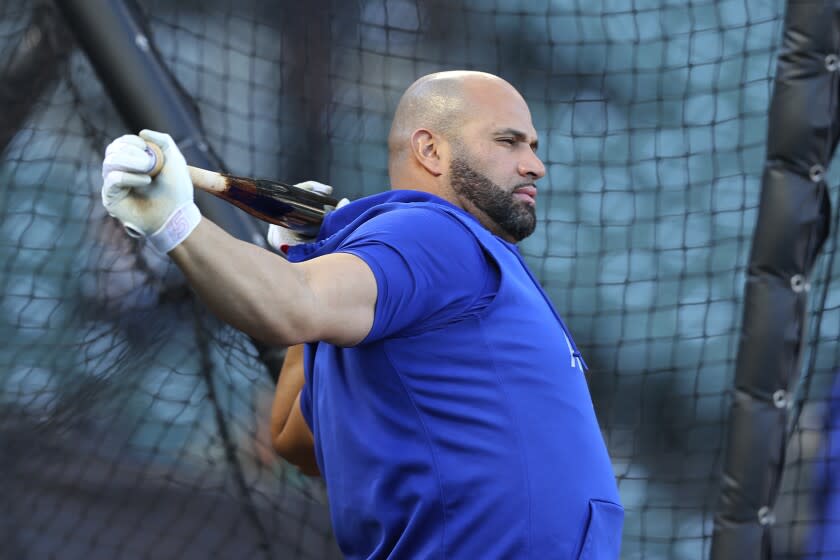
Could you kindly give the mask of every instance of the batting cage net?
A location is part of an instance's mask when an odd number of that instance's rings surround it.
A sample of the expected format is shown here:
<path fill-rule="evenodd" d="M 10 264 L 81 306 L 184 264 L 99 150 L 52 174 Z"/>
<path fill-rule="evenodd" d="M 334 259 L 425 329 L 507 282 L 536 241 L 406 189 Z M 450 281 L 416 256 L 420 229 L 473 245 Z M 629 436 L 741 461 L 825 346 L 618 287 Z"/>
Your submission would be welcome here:
<path fill-rule="evenodd" d="M 138 4 L 151 41 L 197 111 L 209 145 L 233 174 L 295 182 L 311 178 L 334 185 L 337 195 L 355 198 L 388 189 L 386 139 L 398 97 L 416 77 L 432 71 L 461 68 L 495 72 L 515 85 L 530 104 L 548 174 L 540 183 L 537 232 L 521 245 L 526 258 L 569 325 L 591 369 L 587 376 L 627 513 L 623 545 L 624 558 L 695 559 L 709 554 L 748 256 L 757 209 L 770 95 L 785 6 L 781 0 L 670 1 L 384 0 L 281 2 L 251 0 L 147 1 Z M 268 417 L 277 370 L 245 336 L 215 320 L 196 299 L 170 261 L 124 233 L 99 202 L 101 156 L 108 141 L 130 131 L 61 13 L 52 3 L 0 1 L 0 16 L 0 428 L 0 555 L 4 558 L 340 558 L 331 535 L 324 488 L 275 457 L 268 440 Z M 822 434 L 822 413 L 838 356 L 840 273 L 833 238 L 812 282 L 813 307 L 799 421 L 792 433 L 787 474 L 775 513 L 778 557 L 794 556 L 807 536 L 811 512 L 812 473 Z"/>

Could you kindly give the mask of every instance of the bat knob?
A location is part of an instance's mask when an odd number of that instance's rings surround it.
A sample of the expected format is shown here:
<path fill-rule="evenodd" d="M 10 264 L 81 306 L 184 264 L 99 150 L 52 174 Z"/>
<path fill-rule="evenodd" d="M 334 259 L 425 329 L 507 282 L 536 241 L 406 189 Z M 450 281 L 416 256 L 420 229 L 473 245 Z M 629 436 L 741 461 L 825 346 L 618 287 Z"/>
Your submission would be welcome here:
<path fill-rule="evenodd" d="M 159 146 L 150 142 L 146 142 L 146 150 L 152 158 L 153 165 L 148 172 L 148 176 L 155 177 L 161 170 L 165 163 L 165 158 L 163 153 Z"/>

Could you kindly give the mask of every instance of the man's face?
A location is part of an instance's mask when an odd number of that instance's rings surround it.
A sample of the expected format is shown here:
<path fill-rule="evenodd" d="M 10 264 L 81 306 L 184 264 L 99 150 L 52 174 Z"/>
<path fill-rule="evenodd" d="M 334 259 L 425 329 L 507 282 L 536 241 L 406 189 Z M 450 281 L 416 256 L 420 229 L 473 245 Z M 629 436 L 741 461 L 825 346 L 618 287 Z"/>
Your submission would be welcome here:
<path fill-rule="evenodd" d="M 545 175 L 545 168 L 536 154 L 537 138 L 526 103 L 512 87 L 503 83 L 470 91 L 470 114 L 451 143 L 450 186 L 466 209 L 472 213 L 490 230 L 509 241 L 518 242 L 533 233 L 536 225 L 535 207 L 537 190 L 534 182 Z"/>
<path fill-rule="evenodd" d="M 503 185 L 498 184 L 485 175 L 478 171 L 468 156 L 455 152 L 450 167 L 450 176 L 451 186 L 458 196 L 468 201 L 477 209 L 484 213 L 505 235 L 507 239 L 517 242 L 532 234 L 536 226 L 535 202 L 532 195 L 527 194 L 533 189 L 532 181 L 521 181 L 513 184 Z"/>

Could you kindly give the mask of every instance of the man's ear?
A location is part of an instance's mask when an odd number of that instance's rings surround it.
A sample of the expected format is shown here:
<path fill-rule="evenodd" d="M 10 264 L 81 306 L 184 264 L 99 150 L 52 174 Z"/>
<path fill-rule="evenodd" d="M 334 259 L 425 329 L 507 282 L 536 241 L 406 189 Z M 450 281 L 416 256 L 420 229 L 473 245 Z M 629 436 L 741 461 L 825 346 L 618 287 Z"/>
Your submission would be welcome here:
<path fill-rule="evenodd" d="M 433 133 L 427 129 L 417 129 L 412 134 L 410 139 L 411 151 L 412 155 L 417 161 L 422 166 L 435 177 L 442 175 L 446 168 L 446 148 L 441 137 Z"/>

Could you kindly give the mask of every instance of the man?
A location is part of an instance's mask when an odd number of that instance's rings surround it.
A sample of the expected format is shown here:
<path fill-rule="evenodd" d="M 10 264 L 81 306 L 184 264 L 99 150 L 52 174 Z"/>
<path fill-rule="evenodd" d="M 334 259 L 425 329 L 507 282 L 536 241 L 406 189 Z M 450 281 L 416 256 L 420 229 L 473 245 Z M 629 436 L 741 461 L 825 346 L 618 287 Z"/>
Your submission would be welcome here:
<path fill-rule="evenodd" d="M 347 558 L 427 558 L 478 559 L 617 558 L 624 513 L 583 374 L 584 364 L 566 328 L 513 245 L 534 231 L 536 185 L 546 170 L 536 154 L 537 137 L 526 102 L 511 85 L 494 75 L 460 71 L 428 75 L 411 85 L 399 103 L 389 137 L 389 170 L 393 191 L 358 200 L 329 215 L 324 226 L 330 234 L 315 244 L 289 248 L 289 260 L 233 238 L 198 214 L 182 155 L 167 135 L 143 130 L 141 137 L 162 147 L 167 163 L 154 181 L 145 174 L 150 166 L 140 137 L 125 136 L 110 145 L 103 166 L 103 200 L 109 212 L 176 262 L 198 294 L 217 315 L 248 334 L 279 346 L 306 343 L 304 384 L 281 429 L 301 468 L 325 478 L 336 539 Z"/>

